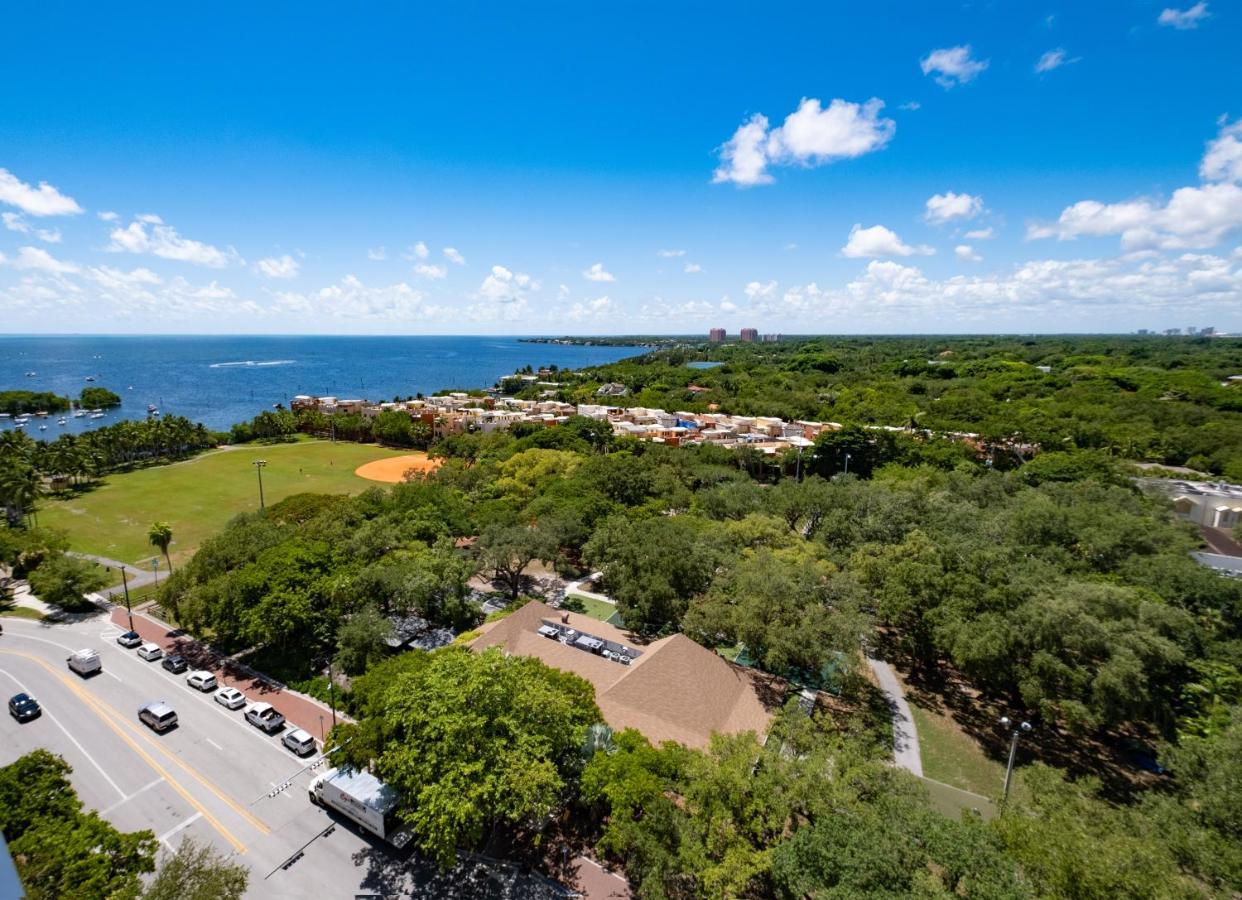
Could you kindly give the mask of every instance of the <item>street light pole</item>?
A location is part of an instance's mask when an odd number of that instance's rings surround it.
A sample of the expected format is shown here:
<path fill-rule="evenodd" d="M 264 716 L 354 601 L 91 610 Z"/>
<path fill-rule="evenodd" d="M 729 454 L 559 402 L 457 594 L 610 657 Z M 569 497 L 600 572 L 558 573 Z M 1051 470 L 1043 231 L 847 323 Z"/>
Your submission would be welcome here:
<path fill-rule="evenodd" d="M 265 511 L 265 507 L 262 477 L 262 470 L 267 464 L 266 460 L 260 459 L 253 461 L 258 477 L 258 481 L 260 497 L 260 503 L 261 511 Z"/>
<path fill-rule="evenodd" d="M 330 704 L 332 716 L 333 729 L 337 726 L 335 704 L 334 679 L 332 669 L 332 661 L 330 656 L 328 662 L 329 689 L 330 695 Z"/>
<path fill-rule="evenodd" d="M 848 475 L 849 464 L 851 456 L 848 452 L 844 454 L 845 465 L 844 466 L 844 475 Z"/>
<path fill-rule="evenodd" d="M 117 567 L 122 575 L 125 600 L 126 604 L 130 631 L 134 631 L 131 605 L 127 582 L 126 570 L 123 564 Z"/>
<path fill-rule="evenodd" d="M 1032 726 L 1028 721 L 1015 722 L 1008 717 L 1002 717 L 999 722 L 1003 728 L 1012 728 L 1010 747 L 1004 782 L 1002 803 L 1007 804 L 1010 792 L 1013 771 L 1015 764 L 1020 735 L 1032 731 Z"/>

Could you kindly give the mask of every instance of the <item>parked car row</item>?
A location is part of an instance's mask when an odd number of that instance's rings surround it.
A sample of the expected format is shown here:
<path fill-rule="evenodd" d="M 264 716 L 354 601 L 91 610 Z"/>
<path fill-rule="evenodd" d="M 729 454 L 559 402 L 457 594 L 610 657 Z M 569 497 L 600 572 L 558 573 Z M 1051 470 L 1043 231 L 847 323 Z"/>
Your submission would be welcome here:
<path fill-rule="evenodd" d="M 228 709 L 234 710 L 246 707 L 244 714 L 246 721 L 268 734 L 273 734 L 285 725 L 285 717 L 269 703 L 257 702 L 247 706 L 247 699 L 241 691 L 232 687 L 219 687 L 215 674 L 206 670 L 193 670 L 186 675 L 187 685 L 203 693 L 214 693 L 214 701 Z M 172 673 L 177 674 L 188 671 L 189 663 L 179 654 L 166 655 L 158 644 L 143 641 L 136 632 L 128 631 L 119 636 L 116 642 L 128 648 L 137 647 L 137 656 L 149 662 L 163 658 L 162 667 Z M 156 731 L 162 733 L 175 725 L 177 721 L 176 712 L 163 700 L 148 703 L 139 708 L 139 719 Z M 295 728 L 282 734 L 281 743 L 301 757 L 313 753 L 316 747 L 314 738 L 303 729 Z"/>

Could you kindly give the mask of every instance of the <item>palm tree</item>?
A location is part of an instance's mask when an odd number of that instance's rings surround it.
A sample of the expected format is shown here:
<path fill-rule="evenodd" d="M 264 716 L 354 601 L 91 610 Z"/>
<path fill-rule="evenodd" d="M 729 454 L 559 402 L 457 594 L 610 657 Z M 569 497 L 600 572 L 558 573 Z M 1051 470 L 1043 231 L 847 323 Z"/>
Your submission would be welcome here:
<path fill-rule="evenodd" d="M 169 573 L 172 574 L 172 565 L 168 550 L 173 535 L 171 527 L 166 523 L 158 521 L 152 524 L 148 532 L 148 537 L 151 545 L 160 549 L 167 561 Z"/>

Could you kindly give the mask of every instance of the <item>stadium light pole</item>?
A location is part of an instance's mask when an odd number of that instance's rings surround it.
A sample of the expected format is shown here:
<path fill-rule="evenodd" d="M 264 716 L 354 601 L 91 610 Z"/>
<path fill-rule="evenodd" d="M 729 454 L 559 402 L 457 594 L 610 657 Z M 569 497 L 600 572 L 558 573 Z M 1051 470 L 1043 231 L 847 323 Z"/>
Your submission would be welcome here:
<path fill-rule="evenodd" d="M 1011 736 L 1010 747 L 1004 782 L 1002 803 L 1007 804 L 1010 792 L 1013 772 L 1020 736 L 1032 731 L 1033 726 L 1027 721 L 1016 722 L 1007 717 L 1000 717 L 999 724 L 1003 727 L 1011 730 Z"/>
<path fill-rule="evenodd" d="M 262 477 L 262 470 L 267 464 L 266 460 L 259 459 L 253 461 L 258 477 L 261 511 L 265 511 L 265 506 Z"/>

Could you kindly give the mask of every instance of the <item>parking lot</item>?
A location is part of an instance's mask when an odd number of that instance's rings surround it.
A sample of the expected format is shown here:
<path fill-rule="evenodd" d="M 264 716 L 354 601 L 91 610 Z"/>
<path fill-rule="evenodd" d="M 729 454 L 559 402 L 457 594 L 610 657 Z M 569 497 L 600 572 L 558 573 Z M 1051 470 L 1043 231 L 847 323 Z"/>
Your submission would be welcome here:
<path fill-rule="evenodd" d="M 6 619 L 0 642 L 0 690 L 5 698 L 23 691 L 36 697 L 44 710 L 40 717 L 22 725 L 7 715 L 0 745 L 0 766 L 40 746 L 63 756 L 73 767 L 72 781 L 81 799 L 122 830 L 152 829 L 164 847 L 172 850 L 183 835 L 192 835 L 237 856 L 251 869 L 249 897 L 329 897 L 382 896 L 426 896 L 416 867 L 381 842 L 360 836 L 350 825 L 308 802 L 307 785 L 327 764 L 318 751 L 301 759 L 281 745 L 281 731 L 269 736 L 245 722 L 242 710 L 229 710 L 186 684 L 186 673 L 173 674 L 115 643 L 122 630 L 102 615 L 78 623 L 49 626 L 24 620 Z M 152 700 L 165 700 L 175 708 L 179 723 L 161 735 L 138 723 L 137 708 Z M 85 679 L 68 670 L 65 658 L 83 647 L 98 651 L 104 671 Z"/>

